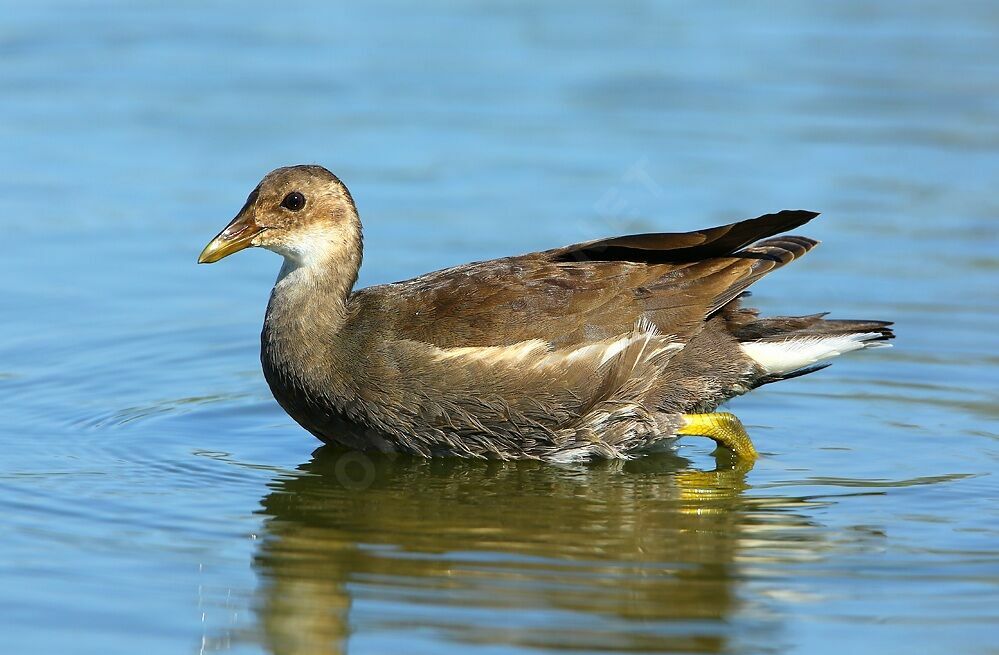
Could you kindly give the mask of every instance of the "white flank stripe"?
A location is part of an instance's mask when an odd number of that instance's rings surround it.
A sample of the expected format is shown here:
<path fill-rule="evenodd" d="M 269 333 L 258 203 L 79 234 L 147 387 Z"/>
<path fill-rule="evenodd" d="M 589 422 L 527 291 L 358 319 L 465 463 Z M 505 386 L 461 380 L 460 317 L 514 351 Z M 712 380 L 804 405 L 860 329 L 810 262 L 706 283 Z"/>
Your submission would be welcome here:
<path fill-rule="evenodd" d="M 433 353 L 438 361 L 452 361 L 459 365 L 462 360 L 482 362 L 491 365 L 527 365 L 531 366 L 568 365 L 579 361 L 592 360 L 590 364 L 595 370 L 617 356 L 632 344 L 641 343 L 641 351 L 635 361 L 646 361 L 663 353 L 684 348 L 684 343 L 672 341 L 673 337 L 665 337 L 659 334 L 654 325 L 644 321 L 638 321 L 633 332 L 618 337 L 569 349 L 553 350 L 551 343 L 541 340 L 529 340 L 505 346 L 459 347 L 442 349 L 434 348 Z"/>
<path fill-rule="evenodd" d="M 485 361 L 491 364 L 512 363 L 520 363 L 526 360 L 540 360 L 552 353 L 550 343 L 540 340 L 529 340 L 506 346 L 460 347 L 436 350 L 437 360 L 457 360 L 464 359 Z"/>
<path fill-rule="evenodd" d="M 787 373 L 845 353 L 869 347 L 889 345 L 879 341 L 874 342 L 870 340 L 880 337 L 881 333 L 859 333 L 824 337 L 807 337 L 791 338 L 784 341 L 759 341 L 742 343 L 741 347 L 746 354 L 770 374 Z"/>

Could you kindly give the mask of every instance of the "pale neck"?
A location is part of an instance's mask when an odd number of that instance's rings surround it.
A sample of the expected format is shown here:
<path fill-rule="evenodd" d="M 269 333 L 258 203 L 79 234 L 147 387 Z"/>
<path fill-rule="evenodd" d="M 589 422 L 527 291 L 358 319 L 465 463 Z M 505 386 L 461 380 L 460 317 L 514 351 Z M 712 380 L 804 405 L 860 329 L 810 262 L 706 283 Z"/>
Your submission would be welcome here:
<path fill-rule="evenodd" d="M 297 350 L 311 350 L 321 344 L 331 344 L 331 338 L 341 330 L 346 322 L 348 300 L 358 275 L 362 256 L 361 241 L 359 235 L 355 242 L 349 243 L 339 240 L 327 242 L 326 247 L 312 248 L 306 257 L 297 253 L 285 254 L 285 259 L 271 294 L 264 326 L 264 336 L 272 346 L 282 351 Z"/>

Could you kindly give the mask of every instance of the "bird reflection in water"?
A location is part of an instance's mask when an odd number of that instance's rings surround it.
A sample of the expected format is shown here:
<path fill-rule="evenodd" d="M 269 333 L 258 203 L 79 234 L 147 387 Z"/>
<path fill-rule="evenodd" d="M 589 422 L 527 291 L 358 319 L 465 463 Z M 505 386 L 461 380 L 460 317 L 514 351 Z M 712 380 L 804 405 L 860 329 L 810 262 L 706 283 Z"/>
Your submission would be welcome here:
<path fill-rule="evenodd" d="M 742 626 L 732 626 L 731 616 L 740 609 L 740 541 L 753 531 L 755 506 L 745 498 L 747 465 L 727 460 L 712 471 L 695 471 L 684 458 L 665 452 L 629 462 L 611 461 L 572 469 L 530 461 L 499 462 L 372 456 L 323 447 L 292 477 L 279 478 L 262 502 L 266 523 L 255 567 L 261 582 L 257 611 L 263 640 L 274 653 L 347 653 L 348 638 L 370 638 L 385 648 L 403 648 L 417 637 L 452 644 L 456 653 L 466 650 L 463 644 L 637 652 L 722 652 L 747 630 L 757 635 L 778 630 L 772 618 L 749 617 Z M 784 512 L 781 520 L 799 528 L 810 525 L 805 518 Z"/>

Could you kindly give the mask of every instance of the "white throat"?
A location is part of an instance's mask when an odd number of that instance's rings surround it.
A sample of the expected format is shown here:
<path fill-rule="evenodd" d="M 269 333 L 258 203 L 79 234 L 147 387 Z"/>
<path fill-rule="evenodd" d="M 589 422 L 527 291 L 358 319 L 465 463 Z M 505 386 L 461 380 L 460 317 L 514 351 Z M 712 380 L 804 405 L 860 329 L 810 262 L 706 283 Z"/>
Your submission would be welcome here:
<path fill-rule="evenodd" d="M 337 227 L 317 226 L 286 235 L 281 239 L 268 243 L 265 247 L 283 256 L 284 261 L 274 286 L 275 295 L 290 301 L 313 299 L 324 304 L 329 302 L 320 300 L 320 296 L 337 298 L 340 303 L 345 302 L 356 280 L 361 260 L 361 246 L 359 229 L 355 231 L 349 226 L 345 229 Z"/>
<path fill-rule="evenodd" d="M 336 262 L 348 259 L 347 252 L 350 245 L 344 234 L 321 228 L 314 228 L 309 230 L 301 231 L 278 242 L 264 246 L 283 256 L 284 261 L 275 284 L 291 284 L 308 281 L 328 272 Z"/>

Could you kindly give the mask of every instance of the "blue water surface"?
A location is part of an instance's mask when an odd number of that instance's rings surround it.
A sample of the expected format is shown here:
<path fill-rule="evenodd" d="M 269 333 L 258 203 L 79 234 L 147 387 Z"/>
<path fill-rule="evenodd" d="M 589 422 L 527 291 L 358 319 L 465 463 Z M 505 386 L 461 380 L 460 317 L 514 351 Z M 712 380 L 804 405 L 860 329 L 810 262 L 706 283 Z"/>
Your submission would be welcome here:
<path fill-rule="evenodd" d="M 552 3 L 98 2 L 3 0 L 0 7 L 0 211 L 4 245 L 0 307 L 0 650 L 6 653 L 565 653 L 630 652 L 777 653 L 981 653 L 995 648 L 999 613 L 999 255 L 999 8 L 991 2 Z M 279 260 L 263 250 L 243 253 L 212 267 L 195 266 L 195 257 L 271 167 L 320 162 L 342 176 L 357 201 L 367 235 L 362 285 L 396 280 L 457 263 L 634 231 L 694 229 L 791 207 L 824 212 L 803 231 L 824 245 L 755 287 L 754 304 L 773 314 L 817 312 L 897 321 L 897 346 L 846 358 L 822 373 L 763 389 L 733 403 L 764 455 L 751 470 L 712 456 L 707 441 L 687 440 L 676 453 L 582 467 L 357 457 L 322 448 L 275 405 L 258 370 L 258 331 Z"/>

